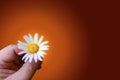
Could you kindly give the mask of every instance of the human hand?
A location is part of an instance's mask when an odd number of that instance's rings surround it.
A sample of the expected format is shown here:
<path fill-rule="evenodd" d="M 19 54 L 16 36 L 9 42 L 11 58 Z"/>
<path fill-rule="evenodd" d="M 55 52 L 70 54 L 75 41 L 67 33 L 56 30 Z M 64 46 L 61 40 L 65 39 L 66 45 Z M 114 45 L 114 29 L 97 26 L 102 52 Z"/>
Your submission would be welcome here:
<path fill-rule="evenodd" d="M 33 62 L 31 63 L 27 62 L 25 63 L 21 61 L 22 55 L 18 55 L 17 53 L 21 51 L 17 48 L 17 46 L 15 45 L 10 45 L 6 47 L 0 51 L 0 80 L 31 80 L 31 79 L 38 68 L 39 70 L 41 66 L 41 64 L 42 62 L 35 63 Z"/>

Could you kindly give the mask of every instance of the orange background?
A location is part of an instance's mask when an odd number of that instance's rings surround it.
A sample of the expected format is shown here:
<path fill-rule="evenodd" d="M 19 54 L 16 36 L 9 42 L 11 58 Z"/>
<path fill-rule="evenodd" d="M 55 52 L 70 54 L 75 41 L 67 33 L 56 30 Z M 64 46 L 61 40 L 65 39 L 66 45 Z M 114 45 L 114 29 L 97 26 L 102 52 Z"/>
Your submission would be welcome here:
<path fill-rule="evenodd" d="M 35 32 L 39 33 L 39 35 L 44 35 L 45 37 L 44 41 L 45 40 L 49 40 L 50 50 L 46 53 L 48 53 L 45 58 L 42 65 L 42 69 L 40 70 L 34 75 L 33 80 L 77 80 L 81 79 L 85 72 L 86 68 L 87 56 L 88 48 L 87 29 L 84 25 L 81 18 L 77 12 L 75 12 L 74 8 L 70 5 L 62 1 L 51 2 L 35 1 L 30 2 L 20 1 L 21 2 L 15 1 L 10 2 L 6 1 L 3 1 L 1 5 L 0 27 L 0 47 L 1 49 L 6 46 L 10 44 L 17 44 L 18 39 L 19 40 L 23 40 L 23 35 L 30 33 L 33 35 Z"/>

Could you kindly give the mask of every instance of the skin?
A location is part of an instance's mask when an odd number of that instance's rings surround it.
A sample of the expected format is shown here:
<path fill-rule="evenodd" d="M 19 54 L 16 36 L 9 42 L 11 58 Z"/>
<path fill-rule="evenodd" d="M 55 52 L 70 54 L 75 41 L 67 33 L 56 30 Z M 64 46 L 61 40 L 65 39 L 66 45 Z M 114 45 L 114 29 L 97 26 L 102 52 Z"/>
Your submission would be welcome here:
<path fill-rule="evenodd" d="M 21 51 L 21 50 L 18 49 L 16 45 L 10 45 L 4 48 L 5 49 L 0 50 L 0 80 L 31 80 L 36 71 L 41 68 L 41 63 L 43 62 L 34 63 L 34 61 L 31 62 L 33 63 L 26 62 L 25 64 L 22 60 L 21 62 L 21 59 L 23 55 L 18 55 L 17 53 Z"/>

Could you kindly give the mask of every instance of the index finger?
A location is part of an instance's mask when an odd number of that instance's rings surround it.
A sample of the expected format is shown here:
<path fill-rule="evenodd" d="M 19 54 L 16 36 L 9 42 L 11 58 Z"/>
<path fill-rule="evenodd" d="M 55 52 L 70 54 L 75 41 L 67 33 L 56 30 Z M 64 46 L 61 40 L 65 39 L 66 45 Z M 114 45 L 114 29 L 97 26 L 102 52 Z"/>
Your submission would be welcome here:
<path fill-rule="evenodd" d="M 6 62 L 10 62 L 16 60 L 18 57 L 17 53 L 20 52 L 20 49 L 18 49 L 17 45 L 10 45 L 4 48 L 0 51 L 0 59 Z"/>

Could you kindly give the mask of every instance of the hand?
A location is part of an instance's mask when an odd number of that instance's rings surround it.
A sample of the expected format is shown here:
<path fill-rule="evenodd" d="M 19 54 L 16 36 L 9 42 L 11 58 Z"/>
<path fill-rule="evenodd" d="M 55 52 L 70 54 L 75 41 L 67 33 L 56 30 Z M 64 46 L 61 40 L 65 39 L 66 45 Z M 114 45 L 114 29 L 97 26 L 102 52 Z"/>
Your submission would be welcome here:
<path fill-rule="evenodd" d="M 21 51 L 21 50 L 18 49 L 16 45 L 10 45 L 6 47 L 0 51 L 0 80 L 31 80 L 31 79 L 38 68 L 39 69 L 41 66 L 41 62 L 37 63 L 32 62 L 32 63 L 27 62 L 25 63 L 21 61 L 22 55 L 21 56 L 17 54 L 17 53 Z"/>

